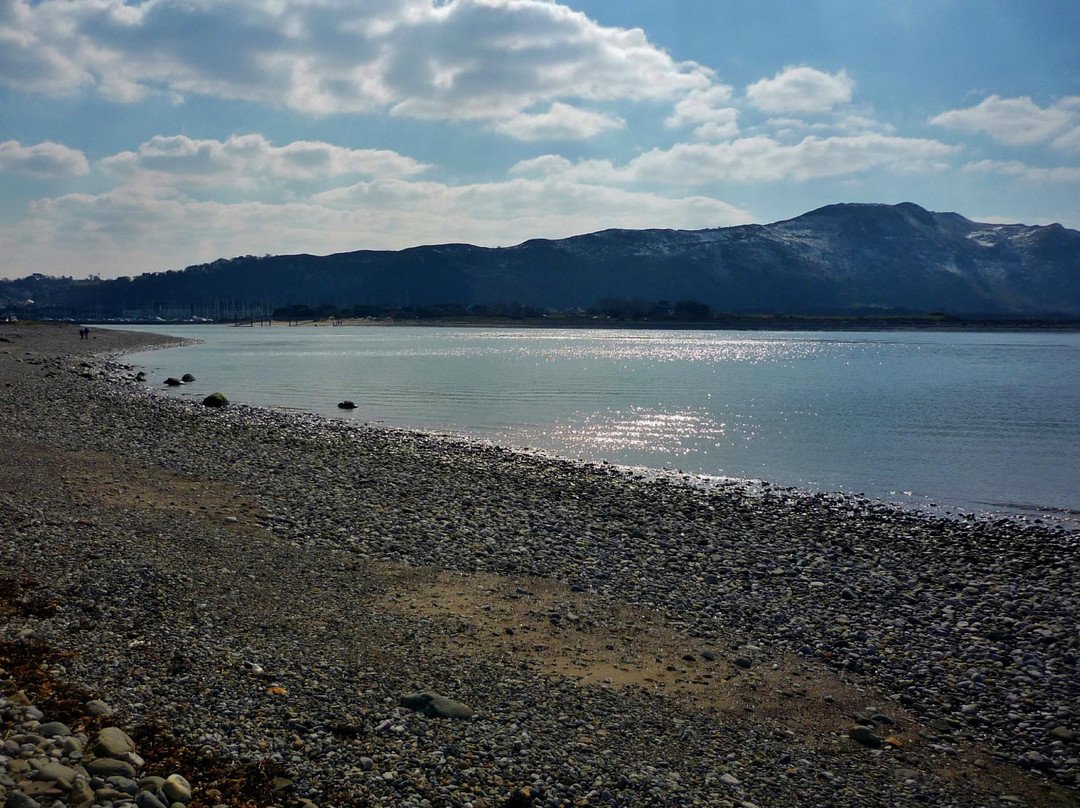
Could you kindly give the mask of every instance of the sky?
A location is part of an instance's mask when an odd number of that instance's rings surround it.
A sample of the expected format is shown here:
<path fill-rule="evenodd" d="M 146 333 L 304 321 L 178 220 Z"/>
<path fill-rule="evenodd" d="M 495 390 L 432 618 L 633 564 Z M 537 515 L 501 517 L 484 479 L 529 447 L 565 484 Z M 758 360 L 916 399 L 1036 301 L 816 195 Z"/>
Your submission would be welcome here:
<path fill-rule="evenodd" d="M 834 202 L 910 203 L 983 221 L 1080 226 L 1080 2 L 1073 0 L 236 0 L 0 0 L 0 276 L 135 276 L 241 255 L 328 253 L 454 242 L 499 246 L 613 228 L 702 228 L 780 221 Z"/>

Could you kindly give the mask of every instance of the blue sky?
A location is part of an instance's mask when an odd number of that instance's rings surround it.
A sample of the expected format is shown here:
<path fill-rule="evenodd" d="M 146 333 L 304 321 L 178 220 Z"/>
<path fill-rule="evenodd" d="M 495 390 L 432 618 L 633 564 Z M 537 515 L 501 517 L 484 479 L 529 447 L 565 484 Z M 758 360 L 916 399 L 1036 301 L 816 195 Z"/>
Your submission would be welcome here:
<path fill-rule="evenodd" d="M 109 277 L 166 270 L 235 255 L 387 249 L 444 241 L 506 246 L 534 237 L 560 237 L 612 227 L 700 228 L 782 220 L 832 202 L 911 202 L 981 221 L 1080 224 L 1080 4 L 1073 0 L 755 0 L 441 0 L 0 0 L 0 278 L 42 274 Z"/>

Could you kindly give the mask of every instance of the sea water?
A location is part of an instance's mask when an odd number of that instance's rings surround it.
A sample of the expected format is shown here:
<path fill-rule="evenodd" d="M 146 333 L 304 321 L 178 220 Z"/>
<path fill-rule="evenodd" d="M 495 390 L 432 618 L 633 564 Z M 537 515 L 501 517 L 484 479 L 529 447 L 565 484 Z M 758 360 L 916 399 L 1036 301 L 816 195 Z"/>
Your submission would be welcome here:
<path fill-rule="evenodd" d="M 233 401 L 310 411 L 333 417 L 470 437 L 580 459 L 713 476 L 765 480 L 775 485 L 863 494 L 871 498 L 949 509 L 1016 512 L 1075 526 L 1080 520 L 1080 333 L 875 332 L 871 333 L 392 327 L 326 327 L 177 326 L 146 329 L 203 341 L 195 346 L 133 355 L 127 360 L 149 372 L 149 385 L 161 388 L 165 377 L 192 373 L 197 380 L 169 393 L 200 398 L 219 390 Z M 357 403 L 349 412 L 336 407 L 344 399 Z"/>

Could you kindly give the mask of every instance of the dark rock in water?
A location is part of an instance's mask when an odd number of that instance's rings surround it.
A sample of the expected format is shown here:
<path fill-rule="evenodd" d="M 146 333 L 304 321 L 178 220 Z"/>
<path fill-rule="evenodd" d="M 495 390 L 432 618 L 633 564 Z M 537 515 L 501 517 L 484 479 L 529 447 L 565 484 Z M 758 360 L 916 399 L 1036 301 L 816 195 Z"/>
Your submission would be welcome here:
<path fill-rule="evenodd" d="M 147 380 L 147 376 L 145 372 L 141 371 L 136 374 L 135 380 L 140 382 L 144 382 Z"/>
<path fill-rule="evenodd" d="M 419 691 L 401 696 L 400 705 L 431 717 L 436 717 L 462 719 L 469 719 L 473 717 L 473 710 L 463 703 L 450 699 L 432 691 Z"/>
<path fill-rule="evenodd" d="M 224 407 L 229 403 L 227 398 L 221 392 L 216 392 L 204 398 L 202 402 L 204 406 L 211 407 Z"/>
<path fill-rule="evenodd" d="M 182 382 L 186 383 L 196 381 L 195 377 L 189 373 L 185 373 L 181 378 Z"/>
<path fill-rule="evenodd" d="M 349 400 L 345 400 L 337 404 L 339 409 L 348 410 L 352 410 L 357 408 L 357 405 L 353 402 Z"/>
<path fill-rule="evenodd" d="M 168 386 L 179 386 L 185 383 L 180 380 L 173 377 L 170 377 L 165 380 L 164 384 Z"/>
<path fill-rule="evenodd" d="M 883 742 L 882 738 L 873 732 L 869 727 L 858 725 L 851 727 L 848 731 L 848 736 L 853 740 L 867 747 L 876 749 L 881 747 Z"/>

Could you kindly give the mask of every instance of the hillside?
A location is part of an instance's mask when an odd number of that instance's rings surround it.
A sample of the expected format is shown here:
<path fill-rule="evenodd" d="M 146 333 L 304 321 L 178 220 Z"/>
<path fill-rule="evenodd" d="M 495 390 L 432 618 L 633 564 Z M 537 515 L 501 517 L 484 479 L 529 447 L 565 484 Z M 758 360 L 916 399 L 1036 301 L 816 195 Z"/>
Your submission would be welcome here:
<path fill-rule="evenodd" d="M 897 205 L 834 204 L 782 222 L 693 231 L 665 230 L 609 230 L 558 240 L 534 239 L 509 248 L 485 248 L 462 244 L 431 245 L 396 251 L 360 251 L 324 256 L 300 255 L 234 258 L 174 271 L 108 281 L 77 281 L 39 276 L 3 283 L 0 294 L 14 300 L 32 298 L 41 311 L 65 309 L 84 317 L 166 312 L 206 316 L 265 312 L 290 304 L 393 307 L 454 303 L 466 306 L 517 303 L 539 308 L 589 308 L 602 299 L 700 301 L 716 312 L 802 314 L 940 311 L 960 315 L 1080 317 L 1080 232 L 1057 226 L 979 224 L 954 213 L 933 213 L 909 202 Z"/>

